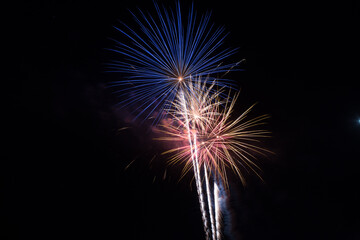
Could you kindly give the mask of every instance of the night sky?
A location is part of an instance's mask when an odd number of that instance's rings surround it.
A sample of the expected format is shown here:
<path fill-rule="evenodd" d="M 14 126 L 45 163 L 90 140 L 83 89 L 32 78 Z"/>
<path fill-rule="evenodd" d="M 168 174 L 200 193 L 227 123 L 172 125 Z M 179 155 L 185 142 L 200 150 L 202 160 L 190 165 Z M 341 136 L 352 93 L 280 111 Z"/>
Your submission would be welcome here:
<path fill-rule="evenodd" d="M 166 147 L 152 139 L 154 135 L 149 124 L 129 123 L 129 112 L 116 107 L 117 98 L 107 86 L 112 81 L 120 80 L 121 75 L 105 72 L 105 64 L 116 57 L 105 49 L 114 46 L 109 37 L 121 40 L 121 36 L 113 27 L 119 20 L 132 24 L 129 10 L 144 9 L 155 14 L 152 1 L 51 1 L 28 2 L 15 1 L 6 12 L 10 13 L 4 22 L 6 33 L 2 36 L 10 41 L 4 47 L 9 53 L 2 85 L 4 98 L 3 119 L 3 145 L 4 151 L 0 167 L 0 239 L 123 239 L 194 240 L 205 239 L 195 187 L 190 175 L 179 181 L 181 166 L 168 167 L 165 156 L 159 156 Z M 258 102 L 253 114 L 268 114 L 272 116 L 267 127 L 272 133 L 272 138 L 262 144 L 276 154 L 257 159 L 263 170 L 264 182 L 249 174 L 247 187 L 242 187 L 237 178 L 230 179 L 229 210 L 232 214 L 226 221 L 224 239 L 309 239 L 360 239 L 359 154 L 360 150 L 359 23 L 359 1 L 345 1 L 318 3 L 314 1 L 212 1 L 194 0 L 195 8 L 201 13 L 212 9 L 212 21 L 218 26 L 224 26 L 230 33 L 225 42 L 226 46 L 240 49 L 228 62 L 247 60 L 242 66 L 246 71 L 230 73 L 229 77 L 237 81 L 241 93 L 236 106 L 239 113 L 254 102 Z M 158 1 L 173 8 L 175 1 Z M 192 1 L 181 1 L 186 9 Z"/>

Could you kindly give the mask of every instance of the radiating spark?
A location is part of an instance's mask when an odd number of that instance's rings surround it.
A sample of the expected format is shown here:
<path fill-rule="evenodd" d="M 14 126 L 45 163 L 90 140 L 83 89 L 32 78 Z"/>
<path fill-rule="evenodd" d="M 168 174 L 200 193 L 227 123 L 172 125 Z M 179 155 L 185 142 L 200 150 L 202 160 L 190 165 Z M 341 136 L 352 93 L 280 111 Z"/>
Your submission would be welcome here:
<path fill-rule="evenodd" d="M 126 170 L 133 164 L 136 159 L 134 159 L 125 167 L 125 171 Z"/>
<path fill-rule="evenodd" d="M 165 180 L 167 172 L 166 168 L 163 176 L 163 180 Z"/>
<path fill-rule="evenodd" d="M 118 132 L 128 129 L 130 128 L 128 127 L 123 127 L 119 129 L 118 128 Z"/>

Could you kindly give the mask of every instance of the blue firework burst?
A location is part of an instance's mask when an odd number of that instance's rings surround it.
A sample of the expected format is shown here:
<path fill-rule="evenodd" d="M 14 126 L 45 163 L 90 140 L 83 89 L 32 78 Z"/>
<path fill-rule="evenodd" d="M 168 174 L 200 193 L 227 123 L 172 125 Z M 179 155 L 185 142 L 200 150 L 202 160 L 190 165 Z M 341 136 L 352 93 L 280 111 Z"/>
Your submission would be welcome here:
<path fill-rule="evenodd" d="M 216 27 L 210 23 L 210 12 L 198 17 L 192 4 L 186 16 L 182 12 L 178 1 L 175 12 L 162 7 L 155 3 L 156 18 L 140 10 L 138 15 L 131 13 L 139 29 L 135 30 L 122 22 L 122 28 L 115 27 L 124 37 L 125 42 L 115 40 L 115 46 L 110 50 L 121 55 L 121 61 L 115 60 L 108 64 L 109 71 L 122 73 L 126 78 L 112 83 L 110 87 L 121 87 L 116 93 L 127 98 L 119 102 L 120 106 L 136 105 L 136 118 L 143 114 L 145 120 L 156 110 L 163 113 L 166 101 L 173 101 L 178 91 L 183 88 L 187 88 L 189 81 L 204 79 L 209 82 L 216 79 L 219 86 L 231 86 L 231 81 L 224 79 L 219 75 L 228 72 L 235 64 L 222 64 L 223 60 L 233 54 L 237 49 L 221 49 L 226 35 L 223 27 Z M 162 118 L 160 113 L 155 119 Z"/>

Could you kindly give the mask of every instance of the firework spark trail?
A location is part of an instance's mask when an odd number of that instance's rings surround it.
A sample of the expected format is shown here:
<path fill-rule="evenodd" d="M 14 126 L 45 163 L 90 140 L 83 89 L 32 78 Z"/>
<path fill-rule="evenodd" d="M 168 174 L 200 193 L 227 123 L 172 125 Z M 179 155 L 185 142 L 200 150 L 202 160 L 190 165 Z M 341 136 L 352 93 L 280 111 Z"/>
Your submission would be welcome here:
<path fill-rule="evenodd" d="M 219 188 L 216 182 L 216 180 L 214 180 L 214 196 L 215 214 L 216 230 L 216 234 L 217 240 L 220 240 L 221 238 L 221 210 L 219 204 L 220 206 L 219 200 L 220 202 L 219 195 L 220 193 Z"/>
<path fill-rule="evenodd" d="M 199 193 L 201 208 L 202 206 L 203 215 L 205 218 L 204 224 L 207 226 L 208 222 L 207 220 L 204 201 L 204 197 L 205 195 L 203 194 L 201 176 L 201 170 L 200 172 L 201 167 L 199 164 L 198 154 L 197 139 L 196 132 L 192 134 L 193 138 L 192 139 L 190 133 L 189 136 L 189 142 L 191 146 L 192 151 L 191 156 L 193 163 L 197 185 L 197 186 Z M 207 168 L 205 162 L 204 165 L 204 174 L 205 178 L 206 192 L 208 204 L 208 212 L 210 217 L 210 221 L 212 236 L 212 240 L 216 240 L 215 226 L 214 223 L 213 211 L 211 201 L 211 196 L 209 184 L 209 179 L 207 173 Z M 191 131 L 189 124 L 189 120 L 187 120 L 186 125 L 188 129 L 188 131 Z M 206 226 L 207 238 L 208 238 L 209 233 L 208 226 L 207 228 Z M 185 101 L 185 97 L 182 98 L 184 105 L 186 107 Z M 186 108 L 184 110 L 187 119 L 188 119 Z"/>
<path fill-rule="evenodd" d="M 204 194 L 203 194 L 201 177 L 200 172 L 200 168 L 198 159 L 197 154 L 197 147 L 195 143 L 194 147 L 194 151 L 195 161 L 193 162 L 195 174 L 195 176 L 197 184 L 199 199 L 201 207 L 203 214 L 203 220 L 204 224 L 207 237 L 208 240 L 210 233 L 208 226 L 208 223 L 207 216 L 205 208 Z M 196 137 L 193 138 L 196 139 Z"/>
<path fill-rule="evenodd" d="M 197 157 L 197 153 L 196 142 L 195 143 L 195 148 L 193 148 L 190 126 L 189 120 L 187 112 L 187 108 L 184 93 L 183 91 L 179 91 L 181 92 L 179 93 L 183 109 L 183 113 L 185 120 L 185 127 L 187 128 L 189 145 L 190 145 L 191 155 L 191 159 L 193 163 L 194 173 L 197 190 L 199 198 L 200 207 L 204 226 L 204 230 L 206 235 L 206 239 L 209 239 L 209 234 L 207 218 L 205 208 L 204 198 L 203 196 L 201 179 L 200 175 L 200 171 Z M 194 140 L 196 141 L 196 136 L 194 136 Z"/>
<path fill-rule="evenodd" d="M 208 208 L 210 217 L 211 227 L 212 232 L 213 240 L 216 240 L 215 224 L 214 223 L 213 209 L 211 201 L 212 200 L 210 190 L 209 178 L 207 172 L 207 167 L 205 162 L 204 165 L 204 175 L 206 187 L 207 196 L 208 204 Z"/>

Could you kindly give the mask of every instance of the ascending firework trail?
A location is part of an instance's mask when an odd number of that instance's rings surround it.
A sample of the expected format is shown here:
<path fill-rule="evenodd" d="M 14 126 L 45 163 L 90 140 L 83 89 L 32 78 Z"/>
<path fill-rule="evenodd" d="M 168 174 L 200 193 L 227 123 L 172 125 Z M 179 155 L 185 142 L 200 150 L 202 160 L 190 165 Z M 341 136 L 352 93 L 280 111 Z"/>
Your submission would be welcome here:
<path fill-rule="evenodd" d="M 190 126 L 190 122 L 187 109 L 185 96 L 183 91 L 180 91 L 179 94 L 181 102 L 182 111 L 179 113 L 183 114 L 183 117 L 185 121 L 185 125 L 187 133 L 188 133 L 187 136 L 190 148 L 190 152 L 191 160 L 194 170 L 195 181 L 196 183 L 199 200 L 202 216 L 204 227 L 205 234 L 207 239 L 209 238 L 209 234 L 208 225 L 205 207 L 204 198 L 201 180 L 200 173 L 200 169 L 199 162 L 197 156 L 196 140 L 196 136 L 195 134 L 193 139 L 192 134 L 192 132 Z"/>

